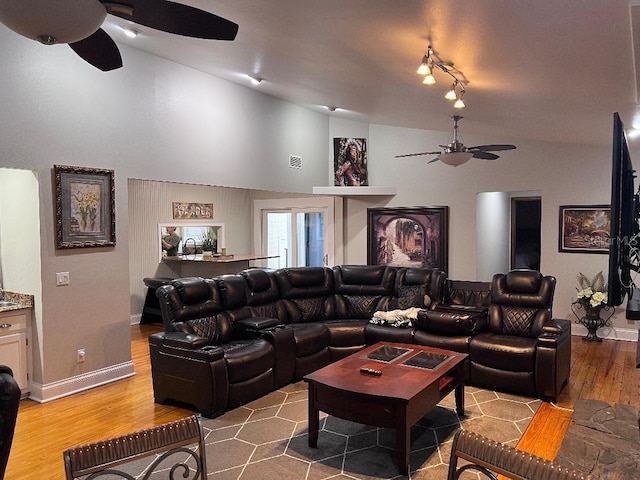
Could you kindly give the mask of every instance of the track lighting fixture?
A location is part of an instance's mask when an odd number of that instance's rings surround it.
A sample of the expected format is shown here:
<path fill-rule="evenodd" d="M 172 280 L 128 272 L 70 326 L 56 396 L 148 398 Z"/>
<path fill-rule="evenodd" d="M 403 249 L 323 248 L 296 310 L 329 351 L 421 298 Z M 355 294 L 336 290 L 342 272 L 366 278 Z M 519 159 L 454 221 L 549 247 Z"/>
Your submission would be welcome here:
<path fill-rule="evenodd" d="M 458 71 L 453 68 L 454 64 L 450 62 L 443 61 L 433 50 L 431 45 L 429 45 L 427 51 L 422 58 L 421 63 L 417 70 L 418 75 L 424 75 L 422 84 L 431 85 L 436 84 L 436 80 L 433 74 L 434 70 L 439 70 L 448 75 L 453 79 L 451 89 L 445 94 L 445 98 L 454 102 L 454 108 L 459 109 L 466 107 L 462 99 L 465 92 L 464 84 L 467 82 L 456 75 Z"/>

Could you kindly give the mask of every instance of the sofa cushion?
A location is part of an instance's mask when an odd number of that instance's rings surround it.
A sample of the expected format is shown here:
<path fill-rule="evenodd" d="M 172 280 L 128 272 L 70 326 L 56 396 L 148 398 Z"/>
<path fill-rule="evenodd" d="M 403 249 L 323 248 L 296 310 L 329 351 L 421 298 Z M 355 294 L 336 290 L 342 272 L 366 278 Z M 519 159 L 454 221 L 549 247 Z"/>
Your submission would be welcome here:
<path fill-rule="evenodd" d="M 536 351 L 536 346 L 537 340 L 531 338 L 508 335 L 498 335 L 491 333 L 481 333 L 471 338 L 470 349 L 470 357 L 473 363 L 499 370 L 517 372 L 533 372 L 535 367 Z"/>
<path fill-rule="evenodd" d="M 267 340 L 261 339 L 255 339 L 251 340 L 233 340 L 220 346 L 224 351 L 224 358 L 227 365 L 228 379 L 231 384 L 245 381 L 253 378 L 273 368 L 274 364 L 275 355 L 273 347 Z"/>
<path fill-rule="evenodd" d="M 426 285 L 421 284 L 419 285 L 402 285 L 398 287 L 397 309 L 404 310 L 413 307 L 424 307 L 427 302 L 425 301 L 426 291 Z"/>
<path fill-rule="evenodd" d="M 381 297 L 377 296 L 357 295 L 348 295 L 343 297 L 347 306 L 347 315 L 349 319 L 371 319 L 376 310 Z"/>

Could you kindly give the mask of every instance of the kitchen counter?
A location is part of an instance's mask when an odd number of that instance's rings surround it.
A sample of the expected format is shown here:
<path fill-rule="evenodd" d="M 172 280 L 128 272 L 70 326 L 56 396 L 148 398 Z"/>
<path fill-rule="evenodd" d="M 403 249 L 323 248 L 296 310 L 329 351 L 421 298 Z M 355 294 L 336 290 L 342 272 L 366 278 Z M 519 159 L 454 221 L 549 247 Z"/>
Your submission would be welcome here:
<path fill-rule="evenodd" d="M 201 254 L 190 254 L 192 255 L 167 256 L 162 258 L 162 262 L 174 270 L 177 277 L 197 276 L 210 277 L 225 274 L 233 274 L 250 267 L 250 261 L 262 260 L 272 258 L 277 258 L 278 256 L 255 255 L 249 254 L 239 254 L 208 256 L 204 256 Z"/>
<path fill-rule="evenodd" d="M 34 299 L 33 295 L 19 293 L 8 291 L 4 291 L 4 300 L 16 303 L 16 305 L 4 306 L 0 306 L 0 313 L 5 312 L 32 308 L 34 305 Z"/>

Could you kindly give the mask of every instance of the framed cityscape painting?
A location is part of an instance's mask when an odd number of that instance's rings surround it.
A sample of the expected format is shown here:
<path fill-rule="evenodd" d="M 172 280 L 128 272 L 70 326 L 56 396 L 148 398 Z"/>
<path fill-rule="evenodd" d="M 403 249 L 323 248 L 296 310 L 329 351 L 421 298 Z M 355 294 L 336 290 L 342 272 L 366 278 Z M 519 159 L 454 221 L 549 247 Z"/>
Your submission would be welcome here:
<path fill-rule="evenodd" d="M 55 191 L 57 248 L 99 247 L 116 245 L 115 224 L 115 194 L 114 171 L 109 170 L 71 166 L 54 165 L 54 181 Z"/>
<path fill-rule="evenodd" d="M 609 205 L 572 205 L 568 206 L 560 206 L 559 223 L 559 251 L 573 253 L 597 253 L 608 254 L 610 243 L 611 209 Z"/>
<path fill-rule="evenodd" d="M 368 263 L 372 265 L 386 265 L 408 267 L 425 267 L 447 271 L 448 265 L 448 206 L 443 206 L 431 207 L 370 208 L 369 207 L 367 224 L 368 238 Z"/>

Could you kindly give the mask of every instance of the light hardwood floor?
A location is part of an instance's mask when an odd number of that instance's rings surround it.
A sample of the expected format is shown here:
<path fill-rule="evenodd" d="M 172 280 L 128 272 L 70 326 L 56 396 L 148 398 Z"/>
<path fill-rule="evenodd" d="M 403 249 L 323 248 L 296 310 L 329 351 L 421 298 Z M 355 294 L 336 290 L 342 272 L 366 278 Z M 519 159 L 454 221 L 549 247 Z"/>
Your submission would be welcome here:
<path fill-rule="evenodd" d="M 141 326 L 131 326 L 132 344 L 132 358 L 136 372 L 135 376 L 68 397 L 41 404 L 26 399 L 21 402 L 13 445 L 5 478 L 9 480 L 38 479 L 64 479 L 64 470 L 62 452 L 69 447 L 91 442 L 160 424 L 190 415 L 191 411 L 175 407 L 154 404 L 147 338 L 152 332 L 161 331 L 161 327 L 153 325 Z M 606 341 L 601 344 L 589 344 L 573 336 L 571 375 L 569 384 L 563 391 L 556 405 L 543 404 L 520 442 L 520 448 L 548 459 L 554 458 L 570 423 L 571 409 L 577 399 L 597 399 L 612 403 L 621 403 L 640 407 L 640 369 L 635 368 L 636 342 Z"/>

